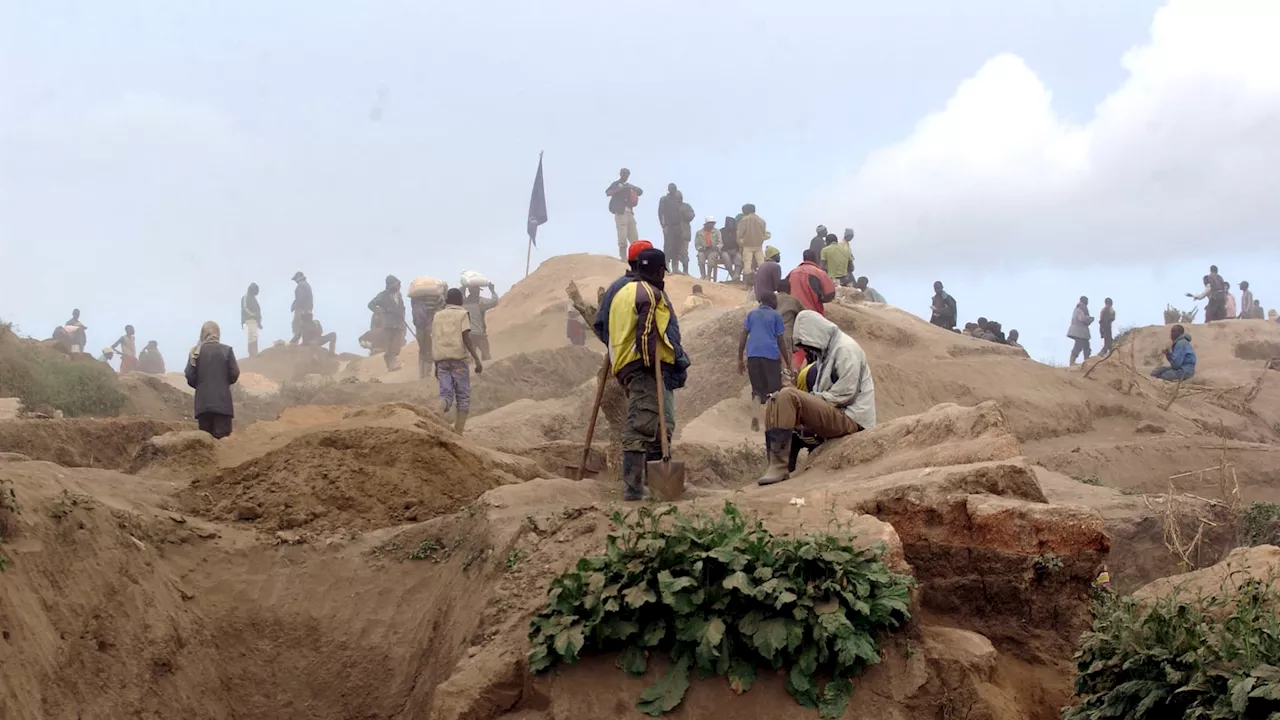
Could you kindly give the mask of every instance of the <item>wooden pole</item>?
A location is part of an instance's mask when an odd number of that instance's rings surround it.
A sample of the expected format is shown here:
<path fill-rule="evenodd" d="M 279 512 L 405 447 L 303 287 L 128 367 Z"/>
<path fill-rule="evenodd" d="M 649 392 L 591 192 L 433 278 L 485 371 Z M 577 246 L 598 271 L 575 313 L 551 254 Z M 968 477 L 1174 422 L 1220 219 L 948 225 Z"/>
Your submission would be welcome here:
<path fill-rule="evenodd" d="M 532 251 L 533 243 L 532 237 L 530 237 L 528 242 L 526 262 L 526 268 L 525 277 L 527 278 L 529 274 L 530 270 L 531 256 Z"/>

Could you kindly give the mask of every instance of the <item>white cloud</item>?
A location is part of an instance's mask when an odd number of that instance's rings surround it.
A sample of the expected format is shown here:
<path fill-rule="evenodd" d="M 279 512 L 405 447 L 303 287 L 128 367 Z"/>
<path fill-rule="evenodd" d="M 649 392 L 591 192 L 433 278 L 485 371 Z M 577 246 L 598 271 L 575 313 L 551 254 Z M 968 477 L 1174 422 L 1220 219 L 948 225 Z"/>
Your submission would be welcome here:
<path fill-rule="evenodd" d="M 1054 109 L 1051 92 L 1020 58 L 1006 54 L 992 59 L 961 84 L 942 110 L 923 119 L 903 142 L 872 152 L 856 175 L 816 203 L 822 217 L 842 217 L 859 231 L 862 258 L 888 263 L 905 260 L 919 268 L 988 266 L 993 262 L 1045 264 L 1107 262 L 1128 263 L 1198 255 L 1225 246 L 1274 247 L 1280 207 L 1274 199 L 1280 173 L 1280 73 L 1280 4 L 1272 0 L 1172 0 L 1154 16 L 1149 41 L 1121 58 L 1128 76 L 1083 125 L 1065 122 Z"/>

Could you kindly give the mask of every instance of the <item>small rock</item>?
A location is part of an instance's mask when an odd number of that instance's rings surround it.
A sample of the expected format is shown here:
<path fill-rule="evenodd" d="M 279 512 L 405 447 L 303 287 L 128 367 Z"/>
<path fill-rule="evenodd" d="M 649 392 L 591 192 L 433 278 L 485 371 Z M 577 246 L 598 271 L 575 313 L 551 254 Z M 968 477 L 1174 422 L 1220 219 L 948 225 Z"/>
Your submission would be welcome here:
<path fill-rule="evenodd" d="M 234 513 L 234 519 L 244 521 L 252 521 L 262 517 L 262 511 L 258 506 L 246 503 L 238 506 Z"/>
<path fill-rule="evenodd" d="M 129 537 L 131 541 L 135 544 L 138 549 L 142 550 L 146 550 L 146 545 L 141 541 L 131 535 Z"/>
<path fill-rule="evenodd" d="M 220 537 L 219 533 L 214 529 L 206 527 L 196 527 L 193 532 L 196 536 L 202 539 L 208 540 Z"/>
<path fill-rule="evenodd" d="M 1148 421 L 1142 421 L 1135 427 L 1135 432 L 1140 433 L 1148 433 L 1157 434 L 1166 433 L 1166 429 L 1164 426 Z"/>
<path fill-rule="evenodd" d="M 415 509 L 411 509 L 404 514 L 404 520 L 407 522 L 417 522 L 419 519 L 419 512 Z"/>
<path fill-rule="evenodd" d="M 184 524 L 187 522 L 185 517 L 175 514 L 170 514 L 169 517 L 173 522 L 180 524 Z"/>
<path fill-rule="evenodd" d="M 470 646 L 467 651 L 468 657 L 474 657 L 481 652 L 481 648 L 478 646 Z"/>

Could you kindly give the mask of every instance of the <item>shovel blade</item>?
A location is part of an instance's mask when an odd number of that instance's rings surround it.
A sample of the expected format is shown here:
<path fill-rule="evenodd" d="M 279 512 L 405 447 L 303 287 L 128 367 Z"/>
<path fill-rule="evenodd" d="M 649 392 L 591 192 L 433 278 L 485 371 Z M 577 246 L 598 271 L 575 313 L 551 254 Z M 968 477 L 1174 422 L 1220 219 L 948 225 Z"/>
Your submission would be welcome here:
<path fill-rule="evenodd" d="M 669 502 L 677 500 L 683 496 L 685 489 L 685 466 L 683 462 L 667 460 L 646 462 L 646 479 L 651 492 L 656 499 L 663 502 Z"/>

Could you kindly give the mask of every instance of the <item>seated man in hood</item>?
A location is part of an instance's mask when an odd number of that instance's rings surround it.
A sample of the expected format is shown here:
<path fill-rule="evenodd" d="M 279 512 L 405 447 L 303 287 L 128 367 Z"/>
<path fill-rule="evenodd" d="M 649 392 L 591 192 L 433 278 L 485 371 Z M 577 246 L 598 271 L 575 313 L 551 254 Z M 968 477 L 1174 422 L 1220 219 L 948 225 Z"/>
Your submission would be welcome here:
<path fill-rule="evenodd" d="M 874 427 L 876 419 L 873 378 L 862 348 L 836 325 L 817 312 L 806 310 L 796 316 L 793 339 L 795 344 L 817 368 L 811 382 L 806 383 L 808 392 L 792 387 L 785 387 L 769 399 L 765 409 L 766 439 L 769 467 L 758 481 L 759 485 L 769 485 L 788 479 L 793 433 L 800 429 L 827 441 Z"/>
<path fill-rule="evenodd" d="M 1169 364 L 1155 369 L 1151 372 L 1152 377 L 1167 381 L 1177 382 L 1191 379 L 1195 373 L 1197 359 L 1195 351 L 1191 344 L 1191 338 L 1182 325 L 1174 325 L 1171 329 L 1171 336 L 1172 344 L 1170 350 L 1163 351 Z"/>

